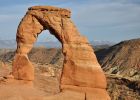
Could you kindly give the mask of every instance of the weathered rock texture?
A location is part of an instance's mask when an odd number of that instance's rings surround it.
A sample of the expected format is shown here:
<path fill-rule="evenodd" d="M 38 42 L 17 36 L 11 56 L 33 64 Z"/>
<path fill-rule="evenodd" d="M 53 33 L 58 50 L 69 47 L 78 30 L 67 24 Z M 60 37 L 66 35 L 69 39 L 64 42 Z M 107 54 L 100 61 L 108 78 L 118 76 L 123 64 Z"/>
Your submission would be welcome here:
<path fill-rule="evenodd" d="M 34 78 L 34 69 L 30 61 L 29 60 L 27 55 L 32 48 L 34 43 L 35 43 L 39 34 L 44 30 L 48 29 L 52 35 L 53 34 L 62 44 L 62 51 L 64 55 L 64 61 L 62 74 L 60 82 L 60 86 L 62 90 L 68 89 L 69 90 L 79 91 L 85 93 L 86 95 L 87 100 L 93 100 L 93 98 L 96 100 L 108 100 L 110 99 L 105 89 L 106 89 L 106 79 L 104 74 L 89 43 L 86 37 L 81 36 L 80 34 L 73 23 L 70 18 L 71 14 L 70 10 L 55 7 L 47 6 L 36 6 L 29 8 L 28 11 L 20 23 L 17 32 L 17 48 L 15 58 L 13 64 L 13 74 L 16 79 L 29 80 L 33 80 Z"/>
<path fill-rule="evenodd" d="M 128 77 L 132 78 L 136 80 L 140 80 L 140 38 L 136 39 L 135 39 L 124 41 L 123 41 L 107 49 L 103 49 L 96 52 L 98 58 L 100 63 L 101 64 L 103 69 L 104 69 L 104 71 L 110 74 L 115 74 L 120 75 L 124 77 Z"/>

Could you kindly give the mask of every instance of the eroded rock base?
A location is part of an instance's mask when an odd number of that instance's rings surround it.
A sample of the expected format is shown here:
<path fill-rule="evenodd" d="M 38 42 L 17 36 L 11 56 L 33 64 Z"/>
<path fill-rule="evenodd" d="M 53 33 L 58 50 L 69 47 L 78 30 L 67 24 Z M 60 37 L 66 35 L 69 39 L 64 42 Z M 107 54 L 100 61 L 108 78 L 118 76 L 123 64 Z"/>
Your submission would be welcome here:
<path fill-rule="evenodd" d="M 28 55 L 20 54 L 16 54 L 14 58 L 13 65 L 13 69 L 12 73 L 15 79 L 21 80 L 25 80 L 29 81 L 34 80 L 34 68 L 32 64 L 29 60 L 27 56 Z"/>
<path fill-rule="evenodd" d="M 63 90 L 68 90 L 75 91 L 79 93 L 84 93 L 85 94 L 85 98 L 87 98 L 83 100 L 110 100 L 110 98 L 106 90 L 106 89 L 95 88 L 83 87 L 69 85 L 65 85 L 65 86 L 62 87 L 66 89 Z"/>

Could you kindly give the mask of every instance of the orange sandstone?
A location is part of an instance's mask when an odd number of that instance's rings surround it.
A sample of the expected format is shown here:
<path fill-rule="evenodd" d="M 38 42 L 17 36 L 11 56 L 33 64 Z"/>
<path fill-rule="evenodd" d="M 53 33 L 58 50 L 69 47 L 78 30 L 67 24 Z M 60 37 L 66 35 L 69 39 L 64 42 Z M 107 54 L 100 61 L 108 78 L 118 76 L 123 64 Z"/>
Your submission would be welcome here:
<path fill-rule="evenodd" d="M 13 74 L 15 78 L 16 79 L 29 80 L 33 80 L 34 78 L 34 69 L 30 61 L 29 60 L 27 55 L 32 48 L 34 43 L 35 43 L 39 34 L 44 30 L 49 30 L 51 34 L 53 34 L 62 44 L 62 51 L 64 55 L 64 62 L 62 74 L 60 82 L 61 87 L 62 91 L 65 90 L 69 90 L 81 92 L 87 94 L 86 96 L 87 100 L 110 100 L 110 99 L 106 91 L 106 85 L 107 85 L 105 76 L 97 60 L 93 50 L 86 37 L 80 35 L 80 34 L 73 22 L 72 22 L 70 18 L 71 16 L 71 11 L 69 10 L 55 7 L 47 6 L 35 6 L 30 8 L 29 8 L 26 14 L 18 26 L 17 35 L 16 40 L 17 38 L 17 48 L 15 58 L 13 62 Z"/>

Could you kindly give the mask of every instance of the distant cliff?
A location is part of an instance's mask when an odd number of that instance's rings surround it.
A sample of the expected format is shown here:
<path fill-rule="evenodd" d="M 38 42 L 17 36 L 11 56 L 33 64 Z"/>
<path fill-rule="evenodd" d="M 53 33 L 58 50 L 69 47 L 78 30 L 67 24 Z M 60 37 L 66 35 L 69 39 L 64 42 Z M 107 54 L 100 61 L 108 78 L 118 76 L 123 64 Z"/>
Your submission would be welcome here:
<path fill-rule="evenodd" d="M 139 39 L 135 39 L 126 41 L 123 41 L 109 48 L 104 49 L 97 51 L 96 52 L 97 57 L 104 70 L 105 71 L 112 74 L 116 74 L 125 76 L 129 77 L 128 76 L 136 79 L 140 79 L 140 37 Z"/>

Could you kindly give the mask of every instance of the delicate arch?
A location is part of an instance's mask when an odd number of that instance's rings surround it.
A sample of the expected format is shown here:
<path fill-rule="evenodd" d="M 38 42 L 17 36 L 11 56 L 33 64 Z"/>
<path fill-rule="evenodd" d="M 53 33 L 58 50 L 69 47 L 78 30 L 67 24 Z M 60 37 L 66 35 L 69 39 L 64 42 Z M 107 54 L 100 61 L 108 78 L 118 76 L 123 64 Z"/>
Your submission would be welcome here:
<path fill-rule="evenodd" d="M 62 51 L 64 55 L 64 62 L 61 80 L 61 89 L 70 89 L 80 91 L 88 91 L 84 89 L 91 88 L 107 89 L 106 88 L 106 79 L 104 74 L 97 60 L 93 50 L 88 41 L 85 37 L 81 36 L 80 34 L 73 23 L 70 18 L 71 14 L 70 10 L 55 7 L 47 6 L 36 6 L 29 8 L 28 11 L 20 23 L 18 27 L 17 34 L 17 49 L 14 61 L 13 62 L 13 74 L 16 79 L 29 80 L 33 80 L 34 78 L 34 70 L 33 66 L 29 60 L 27 56 L 27 53 L 32 49 L 33 45 L 37 38 L 40 33 L 44 30 L 48 29 L 52 35 L 53 34 L 62 44 Z"/>

